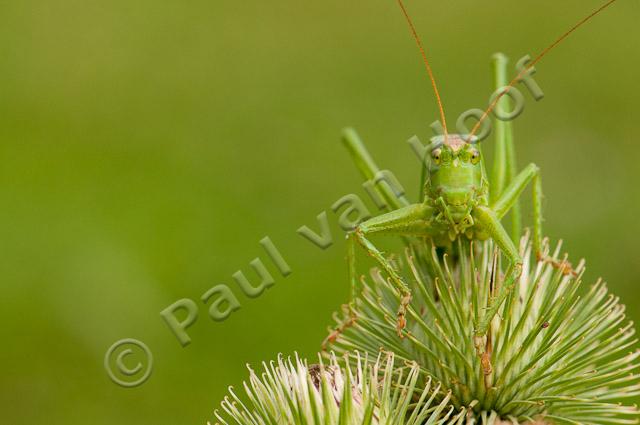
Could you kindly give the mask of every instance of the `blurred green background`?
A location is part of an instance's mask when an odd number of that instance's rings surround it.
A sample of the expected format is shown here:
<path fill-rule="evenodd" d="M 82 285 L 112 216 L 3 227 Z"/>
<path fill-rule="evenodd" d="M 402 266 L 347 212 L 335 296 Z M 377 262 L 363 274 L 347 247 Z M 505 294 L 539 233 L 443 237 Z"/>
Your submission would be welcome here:
<path fill-rule="evenodd" d="M 382 167 L 393 170 L 415 200 L 418 188 L 419 166 L 405 140 L 413 134 L 429 138 L 428 124 L 437 118 L 435 103 L 417 51 L 395 1 L 355 2 L 164 1 L 26 0 L 0 4 L 0 147 L 1 327 L 0 422 L 10 424 L 202 424 L 210 419 L 228 385 L 238 386 L 246 375 L 245 365 L 275 358 L 281 352 L 314 357 L 335 309 L 348 298 L 343 242 L 330 204 L 351 191 L 366 199 L 359 176 L 339 142 L 341 128 L 355 125 Z M 587 258 L 589 281 L 603 275 L 627 304 L 631 319 L 640 318 L 638 257 L 640 176 L 639 118 L 640 2 L 621 1 L 560 46 L 540 64 L 535 77 L 547 96 L 535 103 L 527 92 L 525 112 L 515 123 L 519 164 L 535 160 L 544 172 L 546 234 L 563 239 L 572 259 Z M 501 50 L 514 59 L 537 52 L 601 1 L 406 1 L 431 58 L 451 122 L 465 109 L 484 106 L 491 91 L 490 54 Z M 143 340 L 155 354 L 155 371 L 147 383 L 132 390 L 113 385 L 102 368 L 103 354 L 112 343 L 127 336 Z M 230 276 L 263 252 L 257 241 L 270 235 L 294 271 L 257 299 L 244 298 Z M 193 343 L 183 349 L 161 320 L 159 312 L 178 298 L 196 299 L 201 308 L 199 321 L 189 330 Z M 219 282 L 231 286 L 243 307 L 222 324 L 211 321 L 199 297 Z M 294 232 L 303 223 L 317 229 L 315 216 L 327 209 L 336 244 L 322 252 Z"/>

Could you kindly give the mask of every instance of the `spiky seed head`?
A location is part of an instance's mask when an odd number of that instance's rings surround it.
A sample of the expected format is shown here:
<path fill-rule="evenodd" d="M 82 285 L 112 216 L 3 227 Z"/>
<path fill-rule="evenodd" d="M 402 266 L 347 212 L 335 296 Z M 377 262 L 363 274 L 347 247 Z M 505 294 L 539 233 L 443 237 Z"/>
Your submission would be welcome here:
<path fill-rule="evenodd" d="M 474 405 L 472 417 L 480 423 L 499 423 L 500 418 L 515 423 L 579 423 L 583 424 L 636 423 L 639 417 L 639 409 L 625 401 L 640 394 L 639 364 L 635 328 L 625 317 L 624 308 L 601 280 L 585 288 L 582 282 L 583 261 L 574 270 L 560 253 L 560 245 L 542 260 L 532 258 L 530 244 L 526 235 L 519 246 L 524 261 L 522 275 L 495 317 L 486 336 L 474 339 L 474 331 L 489 302 L 503 282 L 500 254 L 491 241 L 469 246 L 460 241 L 454 247 L 455 259 L 442 255 L 426 242 L 414 242 L 407 248 L 406 261 L 392 260 L 410 285 L 413 295 L 406 312 L 407 325 L 403 339 L 396 335 L 396 313 L 402 294 L 380 270 L 373 270 L 369 279 L 364 279 L 361 292 L 352 303 L 356 319 L 347 315 L 353 324 L 340 334 L 330 348 L 339 352 L 354 350 L 376 353 L 381 349 L 395 352 L 398 358 L 418 363 L 426 374 L 452 392 L 451 403 L 458 409 Z"/>
<path fill-rule="evenodd" d="M 222 412 L 216 411 L 217 424 L 264 425 L 317 425 L 334 424 L 411 425 L 432 424 L 453 425 L 463 420 L 467 412 L 463 409 L 456 410 L 449 402 L 450 393 L 441 391 L 442 386 L 423 376 L 417 363 L 406 364 L 397 361 L 392 353 L 378 354 L 376 361 L 369 361 L 356 353 L 348 356 L 347 362 L 330 355 L 328 365 L 320 357 L 320 363 L 310 365 L 296 355 L 294 359 L 279 357 L 277 363 L 263 364 L 264 372 L 259 376 L 250 368 L 249 381 L 244 384 L 245 398 L 238 397 L 232 389 L 222 403 Z"/>

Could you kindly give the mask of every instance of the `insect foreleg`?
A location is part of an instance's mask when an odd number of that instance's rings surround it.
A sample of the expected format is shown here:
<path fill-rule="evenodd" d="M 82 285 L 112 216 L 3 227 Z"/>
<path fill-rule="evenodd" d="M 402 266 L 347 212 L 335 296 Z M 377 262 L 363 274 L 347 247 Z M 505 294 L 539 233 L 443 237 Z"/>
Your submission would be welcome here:
<path fill-rule="evenodd" d="M 516 247 L 505 229 L 500 222 L 497 213 L 486 207 L 478 207 L 474 212 L 478 225 L 486 231 L 498 246 L 509 261 L 509 265 L 503 281 L 495 296 L 490 296 L 488 305 L 486 310 L 476 327 L 475 332 L 475 337 L 481 337 L 486 335 L 493 317 L 497 314 L 498 310 L 513 288 L 522 272 L 522 260 Z"/>
<path fill-rule="evenodd" d="M 533 245 L 537 257 L 541 259 L 542 249 L 541 251 L 542 229 L 542 213 L 541 209 L 542 201 L 542 187 L 539 167 L 531 163 L 513 179 L 500 196 L 491 206 L 491 207 L 498 219 L 502 218 L 517 202 L 519 197 L 529 182 L 533 182 L 533 213 L 534 217 L 533 232 Z"/>
<path fill-rule="evenodd" d="M 423 204 L 414 204 L 373 218 L 364 222 L 357 226 L 353 234 L 359 244 L 364 248 L 368 255 L 372 257 L 389 276 L 400 292 L 401 301 L 397 314 L 397 324 L 396 329 L 399 336 L 403 337 L 402 332 L 406 325 L 406 311 L 411 299 L 411 290 L 391 263 L 383 254 L 367 237 L 368 235 L 385 233 L 397 235 L 420 236 L 428 236 L 430 232 L 430 218 L 434 210 Z"/>

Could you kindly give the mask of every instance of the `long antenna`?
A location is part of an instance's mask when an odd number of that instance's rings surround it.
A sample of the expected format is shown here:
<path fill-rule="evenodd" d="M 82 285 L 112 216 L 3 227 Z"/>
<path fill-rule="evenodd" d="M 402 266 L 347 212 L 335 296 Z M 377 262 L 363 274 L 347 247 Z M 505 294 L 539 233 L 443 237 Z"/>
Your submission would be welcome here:
<path fill-rule="evenodd" d="M 469 138 L 476 134 L 482 123 L 495 108 L 498 102 L 506 93 L 510 91 L 518 81 L 550 51 L 567 38 L 573 32 L 592 18 L 615 2 L 617 0 L 609 0 L 609 1 L 585 17 L 557 39 L 533 59 L 500 93 L 492 102 L 475 125 L 470 133 Z"/>
<path fill-rule="evenodd" d="M 424 48 L 411 19 L 404 5 L 402 0 L 397 0 L 411 31 L 413 38 L 414 38 L 422 56 L 433 90 L 435 94 L 443 127 L 444 127 L 444 137 L 446 142 L 448 133 L 444 111 L 440 96 L 431 67 Z"/>

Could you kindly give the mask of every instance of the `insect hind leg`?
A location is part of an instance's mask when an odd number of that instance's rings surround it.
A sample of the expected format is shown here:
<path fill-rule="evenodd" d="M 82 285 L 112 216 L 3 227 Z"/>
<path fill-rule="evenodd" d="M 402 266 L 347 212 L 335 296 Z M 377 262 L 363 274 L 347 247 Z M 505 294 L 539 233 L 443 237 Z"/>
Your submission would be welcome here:
<path fill-rule="evenodd" d="M 400 236 L 427 236 L 431 233 L 430 220 L 433 215 L 433 208 L 424 204 L 413 204 L 370 219 L 358 225 L 350 236 L 364 249 L 369 256 L 373 258 L 390 278 L 395 287 L 400 293 L 400 304 L 397 315 L 397 333 L 402 339 L 406 321 L 407 309 L 411 299 L 411 291 L 398 272 L 387 258 L 383 254 L 366 236 L 373 234 L 386 234 Z M 352 287 L 358 284 L 355 278 L 355 256 L 353 252 L 349 255 L 350 261 L 350 271 L 352 275 Z"/>

